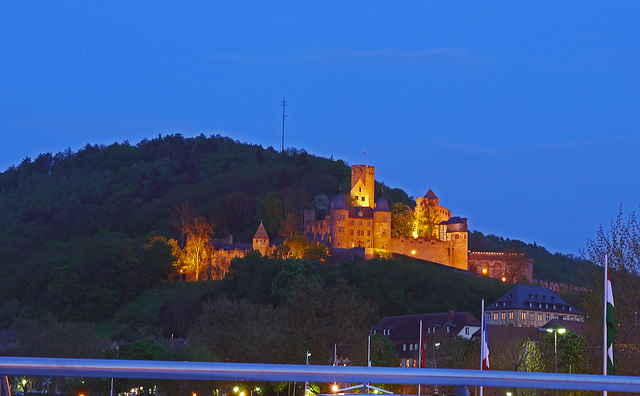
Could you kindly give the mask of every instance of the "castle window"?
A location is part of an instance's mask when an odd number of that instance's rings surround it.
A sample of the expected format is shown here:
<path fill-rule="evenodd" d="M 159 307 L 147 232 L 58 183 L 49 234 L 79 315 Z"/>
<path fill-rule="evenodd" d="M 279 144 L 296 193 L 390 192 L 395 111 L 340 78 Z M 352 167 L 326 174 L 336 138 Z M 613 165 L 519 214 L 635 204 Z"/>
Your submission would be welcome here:
<path fill-rule="evenodd" d="M 360 200 L 365 201 L 365 197 L 364 196 L 360 198 L 362 199 Z"/>
<path fill-rule="evenodd" d="M 351 220 L 350 223 L 350 225 L 354 225 L 354 220 Z"/>
<path fill-rule="evenodd" d="M 367 224 L 369 227 L 371 225 L 371 221 L 368 221 Z"/>
<path fill-rule="evenodd" d="M 351 229 L 350 231 L 350 235 L 354 235 L 354 230 Z"/>
<path fill-rule="evenodd" d="M 362 224 L 362 221 L 359 221 L 359 226 L 362 226 L 363 222 Z M 360 214 L 362 212 L 359 212 L 359 216 Z"/>
<path fill-rule="evenodd" d="M 361 211 L 358 212 L 358 217 L 362 217 L 363 216 L 363 212 Z M 362 223 L 359 224 L 362 225 Z"/>
<path fill-rule="evenodd" d="M 359 192 L 361 192 L 362 191 L 360 186 L 359 188 Z"/>
<path fill-rule="evenodd" d="M 370 236 L 371 235 L 371 231 L 369 229 L 367 232 L 367 236 Z"/>
<path fill-rule="evenodd" d="M 355 200 L 358 200 L 360 198 L 357 196 L 355 196 Z"/>
<path fill-rule="evenodd" d="M 387 222 L 387 217 L 385 216 L 383 216 L 383 222 Z"/>

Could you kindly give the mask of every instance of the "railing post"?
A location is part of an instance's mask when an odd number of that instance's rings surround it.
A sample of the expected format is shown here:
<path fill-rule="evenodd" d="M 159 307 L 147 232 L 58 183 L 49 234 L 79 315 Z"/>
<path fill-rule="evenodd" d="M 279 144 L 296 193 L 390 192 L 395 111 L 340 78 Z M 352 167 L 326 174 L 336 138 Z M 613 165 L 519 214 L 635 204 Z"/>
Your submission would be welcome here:
<path fill-rule="evenodd" d="M 0 396 L 11 396 L 10 388 L 9 386 L 8 377 L 4 375 L 0 377 Z"/>

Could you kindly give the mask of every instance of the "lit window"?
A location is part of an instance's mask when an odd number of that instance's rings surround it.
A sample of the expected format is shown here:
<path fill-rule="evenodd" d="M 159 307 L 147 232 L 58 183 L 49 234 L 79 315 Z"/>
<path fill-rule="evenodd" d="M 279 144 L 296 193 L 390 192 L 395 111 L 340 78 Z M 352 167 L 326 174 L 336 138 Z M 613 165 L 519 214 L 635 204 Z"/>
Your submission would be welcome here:
<path fill-rule="evenodd" d="M 514 319 L 514 313 L 515 312 L 511 311 L 509 313 L 509 319 L 512 320 Z"/>
<path fill-rule="evenodd" d="M 537 320 L 538 322 L 542 322 L 542 314 L 537 314 Z"/>
<path fill-rule="evenodd" d="M 506 320 L 506 312 L 502 312 L 501 314 L 501 318 L 502 320 Z"/>
<path fill-rule="evenodd" d="M 499 313 L 495 312 L 493 314 L 493 320 L 496 321 L 498 320 L 498 314 Z"/>
<path fill-rule="evenodd" d="M 526 320 L 526 312 L 521 312 L 521 318 L 522 320 Z"/>
<path fill-rule="evenodd" d="M 530 313 L 530 320 L 531 322 L 535 321 L 535 315 L 534 313 Z"/>

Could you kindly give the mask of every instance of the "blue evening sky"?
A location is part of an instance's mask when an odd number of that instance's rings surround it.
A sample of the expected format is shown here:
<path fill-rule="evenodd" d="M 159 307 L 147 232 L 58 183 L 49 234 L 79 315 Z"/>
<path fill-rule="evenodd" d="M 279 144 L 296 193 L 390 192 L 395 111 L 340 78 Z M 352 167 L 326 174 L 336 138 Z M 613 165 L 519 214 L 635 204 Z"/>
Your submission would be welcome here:
<path fill-rule="evenodd" d="M 553 252 L 578 253 L 601 224 L 607 225 L 622 203 L 624 210 L 634 210 L 640 202 L 637 159 L 640 154 L 640 2 L 634 1 L 409 1 L 405 2 L 373 1 L 208 1 L 180 2 L 152 1 L 46 2 L 19 1 L 0 4 L 0 171 L 40 153 L 127 140 L 133 143 L 162 134 L 181 133 L 187 136 L 220 134 L 245 142 L 280 148 L 282 96 L 287 98 L 286 146 L 305 150 L 313 154 L 376 166 L 376 179 L 420 197 L 431 187 L 452 214 L 468 218 L 471 229 L 540 244 Z"/>

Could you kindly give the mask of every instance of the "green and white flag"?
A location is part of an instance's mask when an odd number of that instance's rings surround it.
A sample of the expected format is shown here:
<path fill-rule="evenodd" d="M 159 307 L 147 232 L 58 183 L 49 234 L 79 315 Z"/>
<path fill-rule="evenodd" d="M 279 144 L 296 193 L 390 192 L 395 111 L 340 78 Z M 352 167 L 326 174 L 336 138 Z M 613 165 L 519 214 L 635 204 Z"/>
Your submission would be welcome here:
<path fill-rule="evenodd" d="M 607 370 L 609 375 L 615 375 L 615 370 L 613 346 L 617 331 L 617 327 L 615 313 L 615 308 L 610 278 L 607 269 L 606 296 L 606 328 L 607 350 Z"/>

